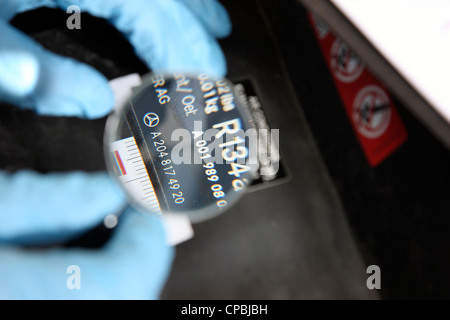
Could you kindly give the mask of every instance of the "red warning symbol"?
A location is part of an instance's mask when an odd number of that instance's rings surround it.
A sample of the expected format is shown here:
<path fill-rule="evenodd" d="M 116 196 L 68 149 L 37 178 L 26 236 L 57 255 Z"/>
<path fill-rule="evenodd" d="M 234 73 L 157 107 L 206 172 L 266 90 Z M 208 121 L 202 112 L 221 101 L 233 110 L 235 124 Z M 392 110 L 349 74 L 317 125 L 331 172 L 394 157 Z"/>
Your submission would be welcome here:
<path fill-rule="evenodd" d="M 360 90 L 355 99 L 353 105 L 353 120 L 358 131 L 367 138 L 374 139 L 379 137 L 384 134 L 389 126 L 391 115 L 390 101 L 388 96 L 383 89 L 375 85 L 370 85 Z"/>
<path fill-rule="evenodd" d="M 361 60 L 344 42 L 339 39 L 336 39 L 333 44 L 331 50 L 331 57 L 330 64 L 335 76 L 341 81 L 347 83 L 357 80 L 364 70 L 365 67 Z"/>

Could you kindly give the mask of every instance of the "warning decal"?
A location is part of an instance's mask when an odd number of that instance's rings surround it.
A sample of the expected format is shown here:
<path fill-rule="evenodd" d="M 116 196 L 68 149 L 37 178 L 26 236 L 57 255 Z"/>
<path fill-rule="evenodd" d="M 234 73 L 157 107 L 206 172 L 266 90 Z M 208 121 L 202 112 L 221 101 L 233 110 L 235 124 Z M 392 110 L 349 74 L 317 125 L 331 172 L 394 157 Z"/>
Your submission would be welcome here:
<path fill-rule="evenodd" d="M 374 168 L 403 144 L 407 139 L 407 132 L 395 106 L 389 92 L 379 80 L 375 78 L 356 54 L 340 39 L 335 36 L 318 17 L 310 13 L 309 18 L 312 25 L 331 74 L 349 119 L 369 164 Z"/>

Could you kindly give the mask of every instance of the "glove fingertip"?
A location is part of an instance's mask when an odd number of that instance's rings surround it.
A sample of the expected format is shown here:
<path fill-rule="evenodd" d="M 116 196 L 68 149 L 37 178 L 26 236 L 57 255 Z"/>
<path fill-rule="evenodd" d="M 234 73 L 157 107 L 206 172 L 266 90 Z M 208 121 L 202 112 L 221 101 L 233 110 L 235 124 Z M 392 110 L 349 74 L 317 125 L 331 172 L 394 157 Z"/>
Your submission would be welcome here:
<path fill-rule="evenodd" d="M 36 59 L 31 55 L 24 52 L 12 52 L 4 51 L 0 53 L 0 73 L 3 75 L 0 79 L 0 87 L 10 95 L 19 96 L 23 96 L 30 93 L 36 86 L 38 80 L 39 70 L 39 65 Z"/>
<path fill-rule="evenodd" d="M 220 39 L 226 37 L 231 33 L 232 29 L 232 25 L 228 14 L 226 9 L 219 1 L 215 0 L 182 0 L 185 5 L 193 12 L 209 31 L 213 36 Z"/>
<path fill-rule="evenodd" d="M 216 2 L 216 6 L 215 13 L 211 16 L 213 17 L 212 22 L 210 25 L 210 29 L 212 33 L 216 38 L 221 39 L 226 37 L 230 35 L 232 31 L 232 24 L 229 16 L 226 10 L 220 2 Z"/>

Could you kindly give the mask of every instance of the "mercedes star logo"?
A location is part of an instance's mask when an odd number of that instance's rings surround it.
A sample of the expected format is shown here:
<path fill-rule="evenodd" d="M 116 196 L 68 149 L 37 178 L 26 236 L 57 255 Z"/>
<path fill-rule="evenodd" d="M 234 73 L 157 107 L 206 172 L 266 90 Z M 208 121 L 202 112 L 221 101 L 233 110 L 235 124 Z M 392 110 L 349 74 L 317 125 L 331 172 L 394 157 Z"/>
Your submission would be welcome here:
<path fill-rule="evenodd" d="M 154 113 L 147 113 L 144 117 L 143 119 L 146 126 L 150 127 L 154 127 L 158 125 L 160 120 L 158 115 Z"/>

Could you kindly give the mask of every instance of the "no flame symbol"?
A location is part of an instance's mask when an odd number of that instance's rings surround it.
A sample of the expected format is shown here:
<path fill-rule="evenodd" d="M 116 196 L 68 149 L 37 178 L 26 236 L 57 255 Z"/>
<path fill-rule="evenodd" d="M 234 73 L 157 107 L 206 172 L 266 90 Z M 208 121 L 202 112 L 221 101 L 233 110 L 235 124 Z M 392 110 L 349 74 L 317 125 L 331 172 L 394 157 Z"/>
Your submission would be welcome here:
<path fill-rule="evenodd" d="M 379 86 L 371 85 L 362 89 L 355 98 L 353 105 L 353 113 L 352 115 L 355 126 L 360 133 L 367 138 L 374 139 L 380 137 L 385 132 L 389 125 L 391 116 L 390 100 L 386 93 Z"/>

